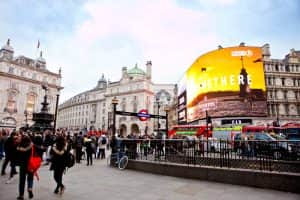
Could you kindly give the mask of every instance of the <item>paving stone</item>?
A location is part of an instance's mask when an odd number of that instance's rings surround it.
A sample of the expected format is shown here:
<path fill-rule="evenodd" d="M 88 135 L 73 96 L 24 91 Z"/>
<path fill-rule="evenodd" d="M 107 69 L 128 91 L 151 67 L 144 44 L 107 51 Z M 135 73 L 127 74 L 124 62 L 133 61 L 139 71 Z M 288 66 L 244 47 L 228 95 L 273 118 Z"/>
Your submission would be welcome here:
<path fill-rule="evenodd" d="M 66 191 L 62 196 L 53 194 L 55 183 L 53 179 L 53 172 L 49 170 L 49 166 L 42 166 L 39 171 L 40 181 L 34 180 L 34 200 L 57 200 L 72 200 L 76 199 L 85 200 L 99 199 L 112 200 L 125 200 L 129 199 L 148 200 L 196 200 L 200 199 L 213 200 L 233 200 L 237 199 L 250 200 L 258 200 L 262 199 L 267 200 L 293 200 L 300 199 L 300 195 L 296 194 L 277 191 L 225 184 L 166 176 L 152 174 L 129 170 L 119 170 L 115 168 L 108 167 L 105 160 L 95 160 L 94 166 L 86 166 L 84 162 L 81 164 L 76 164 L 73 168 L 69 169 L 64 177 L 63 181 L 66 186 Z M 16 199 L 18 192 L 18 174 L 11 184 L 4 184 L 9 175 L 0 177 L 0 200 L 7 200 Z M 28 198 L 25 192 L 25 198 Z M 10 170 L 7 167 L 7 172 Z"/>

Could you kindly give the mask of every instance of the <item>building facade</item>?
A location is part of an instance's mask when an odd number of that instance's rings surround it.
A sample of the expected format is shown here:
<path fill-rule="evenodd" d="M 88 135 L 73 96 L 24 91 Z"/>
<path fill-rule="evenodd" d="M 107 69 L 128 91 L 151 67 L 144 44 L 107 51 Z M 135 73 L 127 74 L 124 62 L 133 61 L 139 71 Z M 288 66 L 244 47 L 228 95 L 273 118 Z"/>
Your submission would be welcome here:
<path fill-rule="evenodd" d="M 0 128 L 19 128 L 28 124 L 29 126 L 33 124 L 32 115 L 35 112 L 39 112 L 41 108 L 41 103 L 45 94 L 45 93 L 41 86 L 46 84 L 49 89 L 47 94 L 49 105 L 49 111 L 54 114 L 57 96 L 62 88 L 61 85 L 61 73 L 53 73 L 46 69 L 46 61 L 43 57 L 41 52 L 39 58 L 33 59 L 23 56 L 14 57 L 14 50 L 10 43 L 9 38 L 7 42 L 0 50 L 0 124 Z"/>
<path fill-rule="evenodd" d="M 262 48 L 263 52 L 263 58 L 265 75 L 265 79 L 267 91 L 267 98 L 268 116 L 267 123 L 271 123 L 273 121 L 278 121 L 280 125 L 289 122 L 300 122 L 300 51 L 296 51 L 292 48 L 290 51 L 283 59 L 272 59 L 271 56 L 269 44 L 265 44 Z"/>
<path fill-rule="evenodd" d="M 57 126 L 59 128 L 64 128 L 81 130 L 86 129 L 105 130 L 103 131 L 111 130 L 112 124 L 112 113 L 113 109 L 111 101 L 115 96 L 118 100 L 117 110 L 129 112 L 138 112 L 143 109 L 147 109 L 148 113 L 154 114 L 165 115 L 165 108 L 173 104 L 176 98 L 175 89 L 175 84 L 153 84 L 151 75 L 152 65 L 151 61 L 146 62 L 146 72 L 138 67 L 136 64 L 132 69 L 122 68 L 122 75 L 119 81 L 115 82 L 110 82 L 105 79 L 103 74 L 96 87 L 92 89 L 79 94 L 66 101 L 59 106 Z M 157 130 L 157 126 L 160 129 L 166 129 L 166 120 L 149 119 L 146 121 L 140 121 L 137 117 L 131 116 L 123 116 L 116 115 L 116 132 L 125 136 L 131 133 L 144 135 L 145 133 L 150 134 Z"/>

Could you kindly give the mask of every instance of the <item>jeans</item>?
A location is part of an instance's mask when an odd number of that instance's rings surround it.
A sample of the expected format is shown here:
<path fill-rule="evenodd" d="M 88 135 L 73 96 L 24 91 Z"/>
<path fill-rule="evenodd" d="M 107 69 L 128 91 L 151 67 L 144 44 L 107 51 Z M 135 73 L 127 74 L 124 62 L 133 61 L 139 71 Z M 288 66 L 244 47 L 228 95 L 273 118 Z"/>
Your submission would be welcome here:
<path fill-rule="evenodd" d="M 101 159 L 104 159 L 105 157 L 105 148 L 99 148 L 99 157 L 101 154 Z"/>
<path fill-rule="evenodd" d="M 32 190 L 33 186 L 33 173 L 29 173 L 27 170 L 27 166 L 22 165 L 20 166 L 19 179 L 19 196 L 24 196 L 25 185 L 26 177 L 27 175 L 27 186 L 28 190 Z"/>

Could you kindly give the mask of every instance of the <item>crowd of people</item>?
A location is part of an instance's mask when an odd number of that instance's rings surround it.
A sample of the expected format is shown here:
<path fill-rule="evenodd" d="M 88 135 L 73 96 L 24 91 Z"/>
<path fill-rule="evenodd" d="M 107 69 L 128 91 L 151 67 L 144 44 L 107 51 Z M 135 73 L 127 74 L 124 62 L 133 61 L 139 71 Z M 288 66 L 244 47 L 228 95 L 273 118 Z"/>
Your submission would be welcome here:
<path fill-rule="evenodd" d="M 53 177 L 56 184 L 54 191 L 55 194 L 62 194 L 66 188 L 63 182 L 63 176 L 69 161 L 69 155 L 72 154 L 77 163 L 81 163 L 84 158 L 88 166 L 93 164 L 93 158 L 100 159 L 105 159 L 105 149 L 109 148 L 109 138 L 104 134 L 97 136 L 92 136 L 81 133 L 83 132 L 73 133 L 67 132 L 63 130 L 58 130 L 54 133 L 49 130 L 43 132 L 19 131 L 14 130 L 10 131 L 4 130 L 0 130 L 0 160 L 4 159 L 1 168 L 1 176 L 5 176 L 7 172 L 7 167 L 10 166 L 10 171 L 8 179 L 5 183 L 9 184 L 18 173 L 19 177 L 18 189 L 19 193 L 17 199 L 20 200 L 24 199 L 25 187 L 26 179 L 27 181 L 27 190 L 29 199 L 34 198 L 33 189 L 34 177 L 39 175 L 38 174 L 29 170 L 29 164 L 31 157 L 39 157 L 43 165 L 50 165 L 49 169 L 53 171 Z"/>

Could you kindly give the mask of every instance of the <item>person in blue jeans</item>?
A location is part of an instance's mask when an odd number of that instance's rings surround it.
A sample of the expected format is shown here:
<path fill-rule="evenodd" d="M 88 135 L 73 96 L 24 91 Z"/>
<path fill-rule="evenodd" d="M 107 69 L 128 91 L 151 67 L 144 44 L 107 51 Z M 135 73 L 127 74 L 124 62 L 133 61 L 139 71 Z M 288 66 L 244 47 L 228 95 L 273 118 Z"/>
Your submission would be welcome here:
<path fill-rule="evenodd" d="M 29 172 L 28 171 L 28 165 L 30 157 L 32 153 L 32 147 L 34 147 L 34 149 L 33 154 L 36 156 L 40 156 L 42 160 L 42 154 L 43 156 L 44 149 L 41 144 L 42 142 L 42 137 L 40 136 L 36 136 L 32 142 L 30 137 L 27 135 L 23 135 L 20 143 L 17 148 L 17 155 L 18 161 L 17 161 L 20 167 L 19 176 L 19 196 L 16 198 L 19 200 L 24 200 L 24 196 L 26 177 L 27 179 L 28 196 L 30 200 L 31 199 L 33 198 L 33 178 L 34 174 Z"/>

